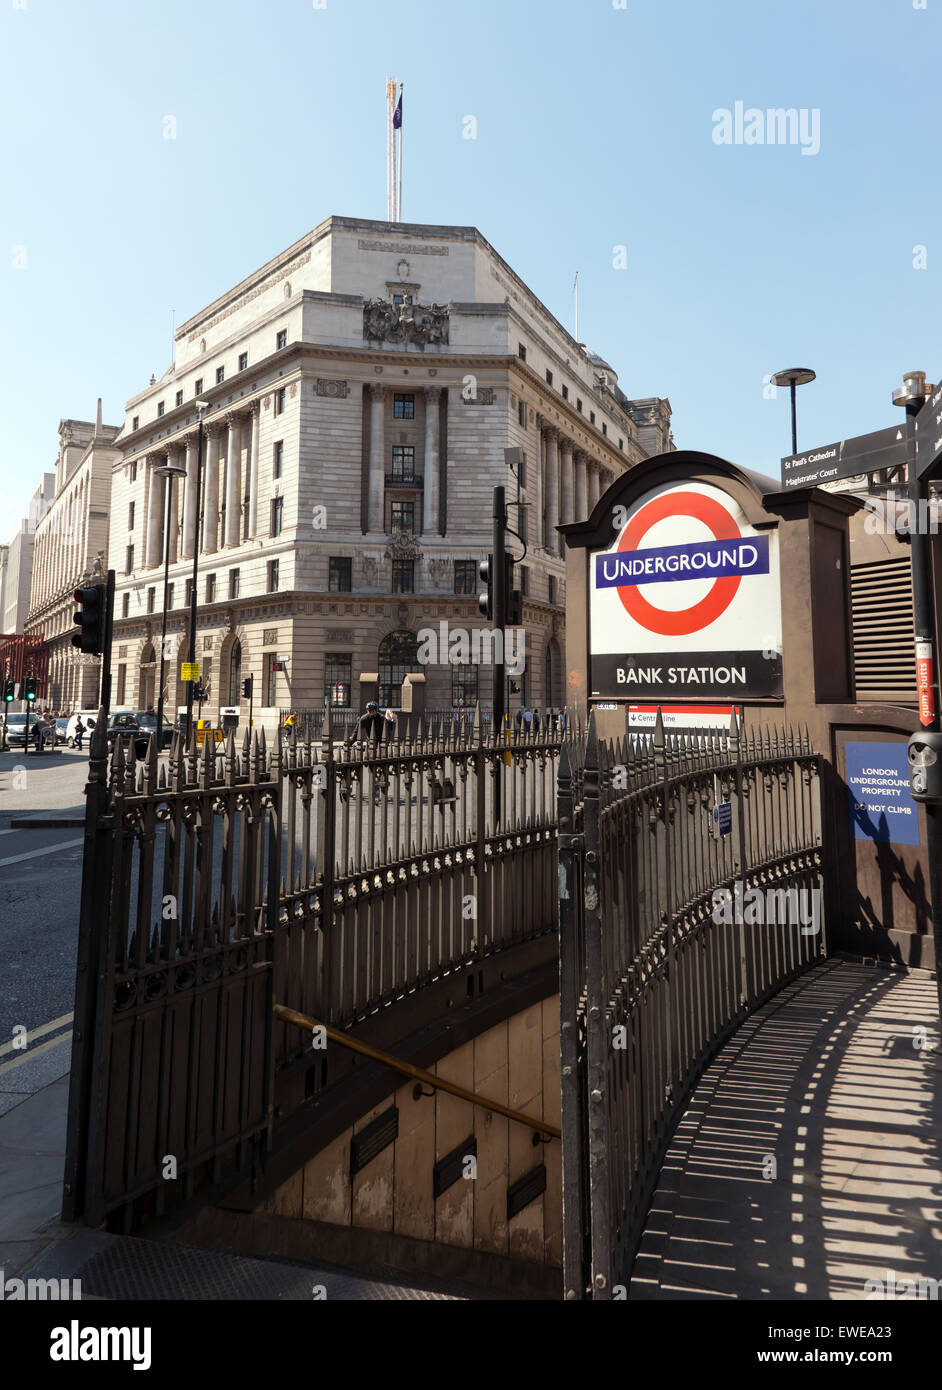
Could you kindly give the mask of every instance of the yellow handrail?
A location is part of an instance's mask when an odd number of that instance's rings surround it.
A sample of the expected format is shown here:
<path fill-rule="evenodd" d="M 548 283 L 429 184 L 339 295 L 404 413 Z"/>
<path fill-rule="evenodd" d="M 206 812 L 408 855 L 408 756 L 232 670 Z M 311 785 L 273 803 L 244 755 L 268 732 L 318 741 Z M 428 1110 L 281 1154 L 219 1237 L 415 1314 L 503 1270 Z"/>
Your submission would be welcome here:
<path fill-rule="evenodd" d="M 323 1028 L 325 1036 L 331 1041 L 401 1072 L 413 1078 L 468 1102 L 523 1124 L 540 1133 L 559 1139 L 562 1135 L 559 1128 L 495 1102 L 383 1052 L 353 1038 L 348 1034 L 316 1021 L 284 1006 L 276 1004 L 273 1011 L 281 1022 L 291 1023 L 308 1031 Z"/>

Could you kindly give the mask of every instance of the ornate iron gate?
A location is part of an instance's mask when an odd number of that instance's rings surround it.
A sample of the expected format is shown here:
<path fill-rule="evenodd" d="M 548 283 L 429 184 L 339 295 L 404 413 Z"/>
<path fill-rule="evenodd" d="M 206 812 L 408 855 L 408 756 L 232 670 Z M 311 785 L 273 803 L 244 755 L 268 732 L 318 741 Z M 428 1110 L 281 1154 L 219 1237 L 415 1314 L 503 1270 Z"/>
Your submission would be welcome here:
<path fill-rule="evenodd" d="M 790 730 L 752 732 L 744 739 L 734 720 L 729 736 L 666 736 L 659 714 L 653 735 L 633 733 L 613 743 L 600 742 L 591 717 L 586 740 L 564 747 L 559 770 L 559 804 L 564 1277 L 565 1297 L 609 1299 L 626 1289 L 667 1140 L 696 1079 L 723 1041 L 751 1011 L 824 953 L 820 763 L 807 738 Z"/>

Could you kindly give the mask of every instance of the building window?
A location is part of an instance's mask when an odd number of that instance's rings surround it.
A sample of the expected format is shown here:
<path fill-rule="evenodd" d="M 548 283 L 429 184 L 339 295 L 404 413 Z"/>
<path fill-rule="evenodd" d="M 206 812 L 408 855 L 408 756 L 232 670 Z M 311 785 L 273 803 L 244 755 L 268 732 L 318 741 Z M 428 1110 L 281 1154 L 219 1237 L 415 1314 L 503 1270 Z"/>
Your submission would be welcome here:
<path fill-rule="evenodd" d="M 563 383 L 561 390 L 563 399 L 568 401 L 569 397 L 569 390 L 567 385 Z"/>
<path fill-rule="evenodd" d="M 279 561 L 276 559 L 268 562 L 267 571 L 267 592 L 277 592 L 279 588 Z"/>
<path fill-rule="evenodd" d="M 523 401 L 518 401 L 518 424 L 524 429 L 526 429 L 526 407 Z"/>
<path fill-rule="evenodd" d="M 277 332 L 276 339 L 276 350 L 284 349 L 287 345 L 287 330 L 284 329 Z"/>
<path fill-rule="evenodd" d="M 146 602 L 146 610 L 149 615 L 155 612 L 156 590 L 153 586 L 147 589 Z"/>
<path fill-rule="evenodd" d="M 240 593 L 240 570 L 236 568 L 229 571 L 229 598 L 234 599 L 238 598 Z"/>
<path fill-rule="evenodd" d="M 286 402 L 286 388 L 283 387 L 274 392 L 274 413 L 276 416 L 284 413 Z"/>
<path fill-rule="evenodd" d="M 477 591 L 477 563 L 473 560 L 454 561 L 454 594 L 459 595 L 474 595 Z"/>
<path fill-rule="evenodd" d="M 193 580 L 191 578 L 186 580 L 185 591 L 185 605 L 189 608 L 191 604 L 193 591 Z"/>
<path fill-rule="evenodd" d="M 161 418 L 164 414 L 165 406 L 163 400 L 157 404 L 157 416 Z"/>
<path fill-rule="evenodd" d="M 271 499 L 270 535 L 273 537 L 279 536 L 282 532 L 283 522 L 283 500 L 282 496 Z"/>
<path fill-rule="evenodd" d="M 603 436 L 607 436 L 607 423 L 603 422 L 602 425 L 602 430 Z"/>
<path fill-rule="evenodd" d="M 248 366 L 248 353 L 246 352 L 240 354 L 238 360 L 238 369 L 240 372 L 246 370 Z"/>
<path fill-rule="evenodd" d="M 551 370 L 546 370 L 546 381 L 548 385 L 553 386 L 553 374 Z"/>
<path fill-rule="evenodd" d="M 392 565 L 392 593 L 414 593 L 414 560 L 393 560 Z"/>
<path fill-rule="evenodd" d="M 529 569 L 526 565 L 519 568 L 519 575 L 518 582 L 521 595 L 526 597 L 529 593 Z"/>
<path fill-rule="evenodd" d="M 520 343 L 518 346 L 518 357 L 520 360 L 525 362 L 527 359 L 527 350 L 524 344 Z"/>
<path fill-rule="evenodd" d="M 174 608 L 174 591 L 175 587 L 173 583 L 167 584 L 166 595 L 166 608 L 168 612 Z"/>
<path fill-rule="evenodd" d="M 397 480 L 410 480 L 415 476 L 414 463 L 415 451 L 413 446 L 393 446 L 392 453 L 392 477 Z"/>
<path fill-rule="evenodd" d="M 517 469 L 517 474 L 518 496 L 520 490 L 527 488 L 527 464 L 526 455 L 522 453 Z"/>
<path fill-rule="evenodd" d="M 129 616 L 130 600 L 130 592 L 125 592 L 122 596 L 122 617 L 126 618 Z"/>
<path fill-rule="evenodd" d="M 594 425 L 596 421 L 595 411 L 591 411 L 590 414 L 590 423 Z"/>
<path fill-rule="evenodd" d="M 202 391 L 203 387 L 203 380 L 200 378 L 195 381 L 194 388 L 195 397 L 199 397 Z"/>
<path fill-rule="evenodd" d="M 282 477 L 284 441 L 276 441 L 273 446 L 273 452 L 272 475 L 273 479 L 278 479 Z"/>
<path fill-rule="evenodd" d="M 329 557 L 329 579 L 328 586 L 329 592 L 352 592 L 352 559 L 347 557 Z"/>
<path fill-rule="evenodd" d="M 139 416 L 134 416 L 132 419 L 132 431 L 136 431 L 139 427 Z"/>
<path fill-rule="evenodd" d="M 453 665 L 452 670 L 452 685 L 451 702 L 454 707 L 472 707 L 478 700 L 478 668 L 474 666 Z"/>
<path fill-rule="evenodd" d="M 215 573 L 211 573 L 206 576 L 205 593 L 205 602 L 209 604 L 215 602 L 216 592 L 216 577 Z"/>
<path fill-rule="evenodd" d="M 122 664 L 118 666 L 116 698 L 116 702 L 119 706 L 125 703 L 126 693 L 126 681 L 127 669 L 126 665 Z"/>
<path fill-rule="evenodd" d="M 131 531 L 134 529 L 135 519 L 135 502 L 131 501 L 129 505 L 128 514 L 128 530 Z"/>
<path fill-rule="evenodd" d="M 128 545 L 126 551 L 126 573 L 130 573 L 133 572 L 134 566 L 134 545 Z"/>
<path fill-rule="evenodd" d="M 576 403 L 576 407 L 578 412 L 583 414 L 583 403 L 581 399 L 577 397 Z"/>
<path fill-rule="evenodd" d="M 415 504 L 411 501 L 403 501 L 393 500 L 390 505 L 390 528 L 391 532 L 402 531 L 408 534 L 415 534 Z"/>
<path fill-rule="evenodd" d="M 277 672 L 273 669 L 277 662 L 277 657 L 275 653 L 265 653 L 263 657 L 264 667 L 264 682 L 265 704 L 269 707 L 275 707 L 277 702 L 276 697 L 276 684 Z"/>
<path fill-rule="evenodd" d="M 619 438 L 619 449 L 622 450 L 624 449 L 624 442 L 622 438 Z"/>
<path fill-rule="evenodd" d="M 221 384 L 224 380 L 225 370 L 224 366 L 216 368 L 216 384 Z"/>
<path fill-rule="evenodd" d="M 175 405 L 178 407 L 182 405 L 184 398 L 184 394 L 182 390 L 181 390 L 176 393 L 175 400 Z"/>
<path fill-rule="evenodd" d="M 415 416 L 415 399 L 414 394 L 400 393 L 394 393 L 394 407 L 393 414 L 395 419 L 407 419 L 412 420 Z"/>
<path fill-rule="evenodd" d="M 556 577 L 551 574 L 548 578 L 548 601 L 550 605 L 555 605 L 557 601 L 556 596 L 556 590 L 557 586 Z"/>
<path fill-rule="evenodd" d="M 410 673 L 420 673 L 423 669 L 417 660 L 418 644 L 416 635 L 408 630 L 400 630 L 387 635 L 380 644 L 378 654 L 379 694 L 379 704 L 395 708 L 401 705 L 401 689 L 404 676 Z"/>
<path fill-rule="evenodd" d="M 325 697 L 331 706 L 349 708 L 351 704 L 352 672 L 352 659 L 351 654 L 325 653 Z"/>
<path fill-rule="evenodd" d="M 137 461 L 133 461 L 130 465 L 130 481 L 132 482 L 136 481 L 137 473 Z"/>

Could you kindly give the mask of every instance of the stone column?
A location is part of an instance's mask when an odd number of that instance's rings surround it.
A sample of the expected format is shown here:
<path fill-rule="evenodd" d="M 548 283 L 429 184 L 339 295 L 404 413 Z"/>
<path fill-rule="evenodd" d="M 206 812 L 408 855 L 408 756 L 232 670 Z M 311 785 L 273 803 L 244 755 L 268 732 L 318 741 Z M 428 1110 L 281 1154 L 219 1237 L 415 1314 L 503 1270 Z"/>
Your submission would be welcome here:
<path fill-rule="evenodd" d="M 197 457 L 197 440 L 195 435 L 188 435 L 185 441 L 186 474 L 184 498 L 181 557 L 192 559 L 194 551 L 195 523 L 196 519 L 196 479 Z"/>
<path fill-rule="evenodd" d="M 542 417 L 538 415 L 536 420 L 535 451 L 535 458 L 532 465 L 532 479 L 528 477 L 527 499 L 530 504 L 529 513 L 530 521 L 528 527 L 528 543 L 534 548 L 543 548 L 544 544 L 542 511 L 543 503 L 543 485 L 544 451 L 542 428 Z"/>
<path fill-rule="evenodd" d="M 369 385 L 370 415 L 369 488 L 369 499 L 368 522 L 370 531 L 383 533 L 385 529 L 384 513 L 385 497 L 385 455 L 384 422 L 385 387 L 377 382 Z"/>
<path fill-rule="evenodd" d="M 219 437 L 218 426 L 206 426 L 204 430 L 204 486 L 202 494 L 203 524 L 203 536 L 202 551 L 207 554 L 216 552 L 218 548 L 219 496 L 219 478 L 218 469 Z"/>
<path fill-rule="evenodd" d="M 599 499 L 599 465 L 593 460 L 589 459 L 587 463 L 588 477 L 587 483 L 588 491 L 587 503 L 589 515 L 594 509 Z"/>
<path fill-rule="evenodd" d="M 260 402 L 256 400 L 250 406 L 251 429 L 248 498 L 248 537 L 252 538 L 256 537 L 259 482 L 259 444 Z"/>
<path fill-rule="evenodd" d="M 437 533 L 439 528 L 439 471 L 440 387 L 425 387 L 424 391 L 426 415 L 425 422 L 424 483 L 424 510 L 423 531 L 427 534 Z"/>
<path fill-rule="evenodd" d="M 241 539 L 241 465 L 242 431 L 241 416 L 232 412 L 228 417 L 228 435 L 227 458 L 225 542 L 226 546 L 239 546 Z"/>
<path fill-rule="evenodd" d="M 161 563 L 160 545 L 161 537 L 161 503 L 162 499 L 161 478 L 156 471 L 156 467 L 161 457 L 157 455 L 149 455 L 147 459 L 148 473 L 148 489 L 145 567 L 149 568 L 157 566 Z"/>
<path fill-rule="evenodd" d="M 560 515 L 562 524 L 568 524 L 574 520 L 573 512 L 574 500 L 574 448 L 571 440 L 564 439 L 561 444 L 561 498 Z M 562 537 L 557 535 L 557 543 L 558 553 L 562 553 Z"/>
<path fill-rule="evenodd" d="M 559 439 L 558 430 L 551 426 L 546 429 L 544 433 L 546 444 L 546 549 L 554 554 L 558 553 L 559 539 L 555 529 L 559 522 Z"/>
<path fill-rule="evenodd" d="M 166 486 L 171 488 L 170 504 L 169 545 L 169 555 L 171 563 L 175 562 L 178 557 L 179 517 L 179 501 L 181 480 L 174 477 L 165 480 Z M 168 462 L 180 467 L 182 451 L 176 444 L 168 450 Z"/>
<path fill-rule="evenodd" d="M 577 451 L 575 455 L 574 498 L 574 504 L 575 514 L 573 519 L 577 521 L 585 521 L 587 514 L 587 457 L 582 451 Z"/>

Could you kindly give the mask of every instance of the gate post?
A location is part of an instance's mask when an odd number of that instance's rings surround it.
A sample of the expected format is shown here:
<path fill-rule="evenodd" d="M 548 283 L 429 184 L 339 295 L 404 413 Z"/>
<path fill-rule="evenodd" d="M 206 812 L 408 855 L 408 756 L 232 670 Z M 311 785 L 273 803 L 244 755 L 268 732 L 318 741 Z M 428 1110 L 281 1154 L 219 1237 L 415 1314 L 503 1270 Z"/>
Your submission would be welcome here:
<path fill-rule="evenodd" d="M 580 1054 L 578 1018 L 582 984 L 580 963 L 585 956 L 579 941 L 584 941 L 583 882 L 584 837 L 573 833 L 573 784 L 568 740 L 561 743 L 557 780 L 559 874 L 558 879 L 559 918 L 562 1157 L 563 1242 L 563 1277 L 564 1299 L 571 1301 L 585 1298 L 587 1289 L 586 1245 L 589 1231 L 586 1219 L 586 1183 L 588 1177 L 583 1059 Z"/>

